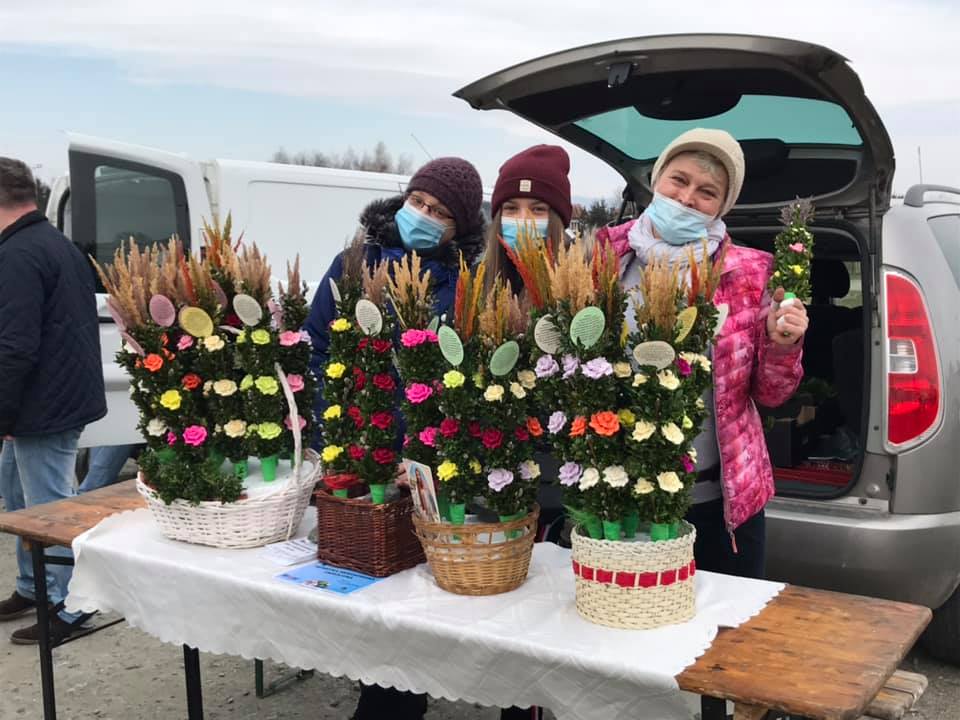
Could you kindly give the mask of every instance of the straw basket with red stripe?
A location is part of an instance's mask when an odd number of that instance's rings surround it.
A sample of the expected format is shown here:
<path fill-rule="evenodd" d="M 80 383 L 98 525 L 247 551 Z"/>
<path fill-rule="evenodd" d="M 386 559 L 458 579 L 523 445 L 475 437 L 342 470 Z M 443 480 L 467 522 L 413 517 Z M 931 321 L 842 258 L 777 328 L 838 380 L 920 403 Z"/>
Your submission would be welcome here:
<path fill-rule="evenodd" d="M 661 541 L 612 541 L 591 539 L 574 529 L 572 533 L 572 554 L 576 588 L 576 606 L 580 615 L 591 622 L 612 627 L 635 629 L 648 629 L 687 621 L 695 615 L 694 588 L 695 563 L 693 554 L 695 531 L 692 525 L 681 521 L 677 539 Z"/>

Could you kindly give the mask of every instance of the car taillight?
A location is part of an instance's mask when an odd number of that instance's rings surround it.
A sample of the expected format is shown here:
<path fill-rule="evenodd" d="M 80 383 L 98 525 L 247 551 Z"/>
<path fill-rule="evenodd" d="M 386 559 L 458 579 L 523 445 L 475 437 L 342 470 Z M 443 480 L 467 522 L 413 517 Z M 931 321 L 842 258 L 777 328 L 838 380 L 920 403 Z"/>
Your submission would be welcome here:
<path fill-rule="evenodd" d="M 887 337 L 887 440 L 890 445 L 900 447 L 921 441 L 937 426 L 941 415 L 941 379 L 936 345 L 925 301 L 918 285 L 904 275 L 887 270 L 885 274 L 885 298 Z"/>

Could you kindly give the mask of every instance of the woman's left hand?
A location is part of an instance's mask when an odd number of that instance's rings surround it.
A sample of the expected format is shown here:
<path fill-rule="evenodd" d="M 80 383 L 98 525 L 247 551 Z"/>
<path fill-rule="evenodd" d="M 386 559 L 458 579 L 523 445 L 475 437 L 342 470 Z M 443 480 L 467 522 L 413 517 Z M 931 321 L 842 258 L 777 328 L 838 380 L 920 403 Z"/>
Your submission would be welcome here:
<path fill-rule="evenodd" d="M 793 345 L 800 341 L 808 328 L 809 322 L 806 310 L 802 303 L 799 299 L 795 299 L 788 306 L 781 306 L 784 296 L 784 288 L 778 288 L 773 295 L 773 302 L 767 318 L 767 327 L 768 335 L 772 341 L 780 345 Z"/>

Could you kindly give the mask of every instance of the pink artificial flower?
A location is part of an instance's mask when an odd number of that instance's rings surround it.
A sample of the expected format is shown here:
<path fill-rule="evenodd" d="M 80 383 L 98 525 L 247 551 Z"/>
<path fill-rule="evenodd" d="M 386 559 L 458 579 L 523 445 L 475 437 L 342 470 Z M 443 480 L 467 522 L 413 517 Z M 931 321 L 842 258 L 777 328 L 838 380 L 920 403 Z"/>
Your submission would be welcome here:
<path fill-rule="evenodd" d="M 677 357 L 676 362 L 679 372 L 682 377 L 687 377 L 691 375 L 692 371 L 691 365 L 687 361 L 682 358 Z"/>
<path fill-rule="evenodd" d="M 303 390 L 305 386 L 302 375 L 296 374 L 291 374 L 286 377 L 291 391 L 295 393 Z"/>
<path fill-rule="evenodd" d="M 694 472 L 696 467 L 693 461 L 690 456 L 685 454 L 681 457 L 681 461 L 683 465 L 684 469 L 686 473 L 690 473 Z"/>
<path fill-rule="evenodd" d="M 791 251 L 798 253 L 803 253 L 805 250 L 805 246 L 801 243 L 794 243 L 788 246 Z"/>
<path fill-rule="evenodd" d="M 308 331 L 302 328 L 299 333 L 301 342 L 307 343 L 312 342 Z"/>
<path fill-rule="evenodd" d="M 421 430 L 418 437 L 422 444 L 429 447 L 435 447 L 438 427 L 429 426 Z"/>
<path fill-rule="evenodd" d="M 175 445 L 177 441 L 177 435 L 171 431 L 168 431 L 166 438 L 168 445 L 171 446 Z"/>
<path fill-rule="evenodd" d="M 292 423 L 291 416 L 287 415 L 284 420 L 284 424 L 288 430 L 292 430 Z M 298 416 L 299 424 L 301 430 L 305 428 L 307 424 L 306 420 L 302 416 Z"/>
<path fill-rule="evenodd" d="M 405 348 L 412 348 L 418 346 L 426 341 L 425 331 L 417 329 L 407 329 L 401 336 L 401 342 Z"/>
<path fill-rule="evenodd" d="M 179 339 L 177 345 L 177 350 L 182 351 L 188 349 L 193 346 L 194 342 L 193 337 L 187 334 L 183 334 Z"/>
<path fill-rule="evenodd" d="M 280 345 L 286 347 L 290 347 L 298 344 L 301 340 L 301 334 L 297 331 L 285 331 L 279 334 L 279 339 Z"/>
<path fill-rule="evenodd" d="M 207 438 L 208 433 L 205 427 L 198 425 L 192 425 L 185 428 L 183 435 L 183 439 L 186 444 L 194 447 L 198 447 L 204 443 Z"/>
<path fill-rule="evenodd" d="M 413 404 L 419 404 L 427 400 L 433 395 L 434 391 L 431 386 L 421 383 L 413 383 L 407 387 L 405 392 L 407 400 Z"/>
<path fill-rule="evenodd" d="M 426 342 L 437 344 L 438 342 L 438 335 L 432 330 L 427 329 L 423 331 Z"/>

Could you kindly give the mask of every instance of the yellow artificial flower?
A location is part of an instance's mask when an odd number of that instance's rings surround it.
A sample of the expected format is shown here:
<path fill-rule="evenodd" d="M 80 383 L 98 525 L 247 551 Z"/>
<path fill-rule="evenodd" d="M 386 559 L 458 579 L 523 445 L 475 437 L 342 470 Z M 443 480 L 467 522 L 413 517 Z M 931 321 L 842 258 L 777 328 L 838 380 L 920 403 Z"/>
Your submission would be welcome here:
<path fill-rule="evenodd" d="M 655 490 L 655 486 L 646 479 L 644 478 L 638 479 L 633 488 L 633 493 L 637 495 L 643 495 L 651 493 Z"/>
<path fill-rule="evenodd" d="M 501 401 L 504 394 L 504 388 L 498 384 L 494 384 L 487 387 L 484 393 L 484 398 L 489 402 Z"/>
<path fill-rule="evenodd" d="M 459 473 L 457 465 L 449 460 L 446 460 L 437 467 L 438 477 L 441 481 L 445 482 L 457 476 Z"/>
<path fill-rule="evenodd" d="M 804 270 L 802 266 L 798 264 L 790 265 L 790 269 L 794 272 L 795 275 L 800 276 L 803 274 Z"/>
<path fill-rule="evenodd" d="M 639 387 L 647 382 L 648 378 L 645 374 L 641 373 L 636 373 L 634 376 L 632 385 L 635 387 Z"/>
<path fill-rule="evenodd" d="M 475 459 L 471 459 L 469 465 L 472 472 L 478 474 L 482 472 L 482 467 L 480 463 Z"/>
<path fill-rule="evenodd" d="M 630 410 L 625 408 L 618 411 L 618 416 L 620 420 L 621 425 L 628 427 L 634 426 L 636 419 L 635 414 Z"/>
<path fill-rule="evenodd" d="M 683 489 L 683 485 L 676 472 L 671 471 L 669 472 L 662 473 L 657 476 L 657 482 L 661 489 L 671 494 L 675 493 Z"/>
<path fill-rule="evenodd" d="M 252 375 L 249 374 L 244 376 L 241 381 L 240 386 L 240 390 L 245 391 L 249 390 L 253 386 L 254 382 Z"/>
<path fill-rule="evenodd" d="M 775 278 L 779 278 L 781 277 L 781 273 L 779 271 L 775 271 L 773 274 L 774 279 Z"/>
<path fill-rule="evenodd" d="M 213 383 L 212 390 L 218 395 L 224 397 L 228 397 L 233 395 L 237 392 L 238 386 L 233 380 L 227 379 L 222 379 Z"/>
<path fill-rule="evenodd" d="M 218 335 L 211 335 L 203 338 L 203 344 L 206 350 L 211 352 L 215 352 L 223 349 L 225 345 L 224 340 Z"/>
<path fill-rule="evenodd" d="M 536 376 L 534 372 L 528 369 L 518 372 L 517 376 L 520 383 L 524 388 L 529 390 L 534 388 L 536 384 Z"/>
<path fill-rule="evenodd" d="M 235 438 L 243 437 L 245 434 L 247 429 L 247 425 L 245 421 L 241 419 L 235 419 L 226 423 L 223 428 L 225 433 L 228 437 Z"/>
<path fill-rule="evenodd" d="M 476 388 L 480 389 L 484 388 L 485 382 L 482 368 L 476 371 L 472 377 L 473 384 Z"/>
<path fill-rule="evenodd" d="M 510 385 L 510 392 L 518 399 L 524 399 L 526 396 L 526 392 L 519 382 L 512 382 Z"/>
<path fill-rule="evenodd" d="M 642 442 L 650 438 L 656 430 L 656 425 L 643 419 L 636 421 L 632 435 L 633 439 L 638 442 Z"/>
<path fill-rule="evenodd" d="M 658 380 L 660 385 L 668 390 L 676 390 L 680 384 L 679 380 L 673 372 L 669 370 L 661 370 L 658 374 Z"/>
<path fill-rule="evenodd" d="M 257 433 L 263 440 L 270 440 L 276 438 L 281 434 L 282 430 L 281 426 L 276 423 L 268 422 L 259 424 L 257 431 Z"/>
<path fill-rule="evenodd" d="M 680 445 L 684 440 L 684 436 L 681 430 L 676 424 L 671 422 L 660 427 L 661 435 L 674 445 Z"/>
<path fill-rule="evenodd" d="M 330 326 L 332 331 L 337 332 L 343 332 L 351 328 L 351 323 L 345 318 L 342 317 L 335 320 Z"/>
<path fill-rule="evenodd" d="M 181 407 L 182 398 L 180 392 L 176 390 L 168 390 L 163 393 L 160 398 L 160 404 L 164 407 L 170 410 L 177 410 Z"/>
<path fill-rule="evenodd" d="M 461 387 L 465 381 L 465 376 L 460 372 L 456 370 L 449 370 L 443 376 L 443 383 L 446 388 L 453 389 Z"/>
<path fill-rule="evenodd" d="M 279 389 L 279 384 L 275 378 L 268 376 L 261 376 L 256 379 L 254 384 L 261 394 L 268 395 L 275 395 Z"/>
<path fill-rule="evenodd" d="M 613 366 L 614 374 L 619 378 L 626 378 L 630 376 L 632 372 L 632 369 L 629 363 L 621 361 L 614 364 Z"/>
<path fill-rule="evenodd" d="M 341 446 L 333 445 L 329 445 L 323 448 L 321 456 L 323 461 L 327 463 L 333 462 L 343 452 L 343 448 Z"/>
<path fill-rule="evenodd" d="M 682 428 L 685 430 L 689 430 L 693 428 L 693 422 L 689 417 L 685 415 L 682 421 Z"/>
<path fill-rule="evenodd" d="M 271 339 L 270 334 L 268 331 L 261 328 L 253 331 L 251 334 L 251 339 L 254 344 L 261 345 L 266 345 L 270 343 Z"/>
<path fill-rule="evenodd" d="M 346 370 L 346 366 L 344 364 L 337 362 L 329 364 L 326 369 L 326 374 L 329 378 L 336 379 L 341 378 Z"/>
<path fill-rule="evenodd" d="M 237 335 L 236 340 L 236 344 L 244 344 L 247 340 L 247 331 L 244 329 Z"/>
<path fill-rule="evenodd" d="M 323 418 L 328 421 L 330 420 L 337 419 L 341 417 L 342 409 L 340 405 L 329 405 L 325 410 L 323 414 Z"/>

